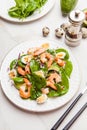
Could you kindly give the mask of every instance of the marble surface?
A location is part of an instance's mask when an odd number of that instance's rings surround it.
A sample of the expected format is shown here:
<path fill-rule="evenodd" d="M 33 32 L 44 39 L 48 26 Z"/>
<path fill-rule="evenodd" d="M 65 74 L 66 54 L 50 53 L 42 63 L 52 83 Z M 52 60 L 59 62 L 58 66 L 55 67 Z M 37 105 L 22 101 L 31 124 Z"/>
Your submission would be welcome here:
<path fill-rule="evenodd" d="M 50 130 L 51 128 L 54 124 L 68 107 L 78 94 L 86 87 L 87 77 L 87 63 L 86 59 L 87 55 L 87 39 L 83 39 L 81 43 L 78 47 L 69 47 L 76 59 L 78 63 L 81 76 L 81 81 L 78 92 L 77 93 L 71 101 L 61 108 L 54 111 L 42 113 L 32 113 L 24 111 L 14 106 L 6 97 L 2 91 L 1 86 L 0 87 L 0 130 L 25 130 L 23 129 L 30 130 Z M 68 21 L 67 17 L 62 17 L 60 9 L 60 2 L 57 0 L 56 0 L 53 8 L 47 15 L 40 19 L 26 24 L 16 24 L 10 23 L 1 19 L 0 20 L 0 66 L 5 56 L 10 50 L 12 48 L 18 44 L 25 41 L 30 40 L 30 41 L 33 40 L 41 39 L 43 38 L 42 33 L 42 29 L 44 26 L 48 26 L 50 29 L 50 33 L 48 37 L 45 39 L 51 39 L 57 41 L 55 42 L 60 41 L 60 44 L 65 44 L 64 42 L 64 38 L 60 39 L 56 38 L 55 35 L 55 29 L 61 25 L 61 23 L 66 22 Z M 85 93 L 75 106 L 73 109 L 66 118 L 58 129 L 58 130 L 62 130 L 62 129 L 66 124 L 75 114 L 82 106 L 87 100 L 87 93 Z M 71 127 L 70 130 L 87 130 L 87 108 Z M 83 4 L 83 0 L 79 0 L 79 1 L 76 8 L 77 8 L 81 9 L 86 8 L 86 2 L 85 0 Z"/>

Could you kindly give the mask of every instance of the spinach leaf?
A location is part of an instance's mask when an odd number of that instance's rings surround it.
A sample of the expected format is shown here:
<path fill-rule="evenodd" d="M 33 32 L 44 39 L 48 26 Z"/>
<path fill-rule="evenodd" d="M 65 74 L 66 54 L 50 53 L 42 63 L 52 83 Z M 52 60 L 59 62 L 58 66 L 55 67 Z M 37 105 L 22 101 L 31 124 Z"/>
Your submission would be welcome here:
<path fill-rule="evenodd" d="M 13 79 L 14 83 L 20 83 L 18 84 L 23 83 L 24 83 L 24 79 L 21 77 L 16 77 L 14 78 Z"/>
<path fill-rule="evenodd" d="M 18 60 L 16 59 L 14 60 L 10 63 L 10 70 L 14 69 L 16 67 L 17 63 Z"/>
<path fill-rule="evenodd" d="M 68 77 L 70 77 L 71 73 L 73 69 L 73 66 L 71 61 L 66 61 L 66 63 L 64 69 L 65 72 Z"/>
<path fill-rule="evenodd" d="M 14 0 L 16 5 L 15 6 L 10 8 L 8 12 L 8 14 L 12 17 L 16 18 L 23 19 L 31 15 L 38 9 L 42 7 L 47 1 L 48 0 Z"/>
<path fill-rule="evenodd" d="M 55 56 L 55 50 L 53 49 L 48 49 L 47 52 L 50 53 L 50 54 Z"/>
<path fill-rule="evenodd" d="M 44 74 L 45 78 L 47 76 L 48 70 L 47 65 L 45 63 L 43 67 L 43 65 L 41 66 L 40 64 L 40 70 L 42 70 Z"/>
<path fill-rule="evenodd" d="M 61 81 L 60 85 L 63 86 L 62 94 L 65 93 L 67 91 L 68 91 L 69 87 L 69 81 L 64 71 L 61 72 L 62 83 Z M 65 92 L 64 92 L 64 91 L 65 91 Z"/>
<path fill-rule="evenodd" d="M 41 97 L 41 91 L 38 90 L 38 91 L 33 87 L 35 86 L 32 86 L 30 91 L 31 95 L 30 99 L 31 98 L 33 100 L 37 99 L 40 95 Z"/>
<path fill-rule="evenodd" d="M 24 65 L 21 61 L 21 59 L 18 60 L 18 65 L 23 68 L 25 68 L 25 63 Z"/>
<path fill-rule="evenodd" d="M 37 96 L 38 98 L 41 94 L 42 93 L 41 90 L 39 90 L 37 86 L 38 84 L 36 86 L 36 82 L 35 77 L 32 77 L 32 75 L 27 74 L 27 77 L 32 84 L 31 91 L 30 89 L 31 97 L 29 97 L 33 100 L 37 99 Z"/>
<path fill-rule="evenodd" d="M 34 72 L 31 77 L 32 82 L 34 86 L 36 89 L 37 90 L 42 90 L 40 89 L 46 86 L 46 79 L 40 76 L 35 74 Z"/>
<path fill-rule="evenodd" d="M 51 89 L 48 95 L 48 97 L 55 97 L 60 96 L 59 92 Z"/>
<path fill-rule="evenodd" d="M 24 2 L 24 0 L 14 0 L 16 4 L 16 6 L 21 7 L 22 7 L 22 6 Z"/>
<path fill-rule="evenodd" d="M 27 75 L 28 78 L 32 84 L 31 91 L 31 97 L 29 97 L 33 100 L 37 99 L 37 97 L 38 97 L 42 94 L 41 89 L 42 88 L 45 86 L 46 86 L 46 82 L 45 78 L 42 77 L 37 75 L 34 73 L 31 75 Z"/>
<path fill-rule="evenodd" d="M 37 97 L 37 93 L 34 87 L 32 86 L 30 91 L 31 97 L 29 97 L 33 100 L 35 100 Z"/>
<path fill-rule="evenodd" d="M 30 62 L 30 69 L 32 73 L 39 70 L 40 67 L 39 62 L 38 62 L 34 59 L 33 58 Z"/>

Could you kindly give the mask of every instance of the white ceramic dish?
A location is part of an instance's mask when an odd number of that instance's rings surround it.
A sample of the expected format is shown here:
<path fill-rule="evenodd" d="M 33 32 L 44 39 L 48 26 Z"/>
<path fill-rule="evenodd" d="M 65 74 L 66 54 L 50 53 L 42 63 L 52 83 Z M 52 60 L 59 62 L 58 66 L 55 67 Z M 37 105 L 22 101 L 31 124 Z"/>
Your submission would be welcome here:
<path fill-rule="evenodd" d="M 0 7 L 0 17 L 1 17 L 6 20 L 12 22 L 22 23 L 27 22 L 33 21 L 38 19 L 47 14 L 52 8 L 55 2 L 55 0 L 48 0 L 46 4 L 42 7 L 40 12 L 38 11 L 37 11 L 32 15 L 23 20 L 18 20 L 20 19 L 10 17 L 8 14 L 8 12 L 9 8 L 13 7 L 15 4 L 14 0 L 0 0 L 0 4 L 1 2 Z"/>
<path fill-rule="evenodd" d="M 79 69 L 76 61 L 70 50 L 64 46 L 61 45 L 57 42 L 49 40 L 41 40 L 41 39 L 37 41 L 28 41 L 20 44 L 11 50 L 5 58 L 2 64 L 1 69 L 1 83 L 2 89 L 5 94 L 10 101 L 17 106 L 25 110 L 36 112 L 44 112 L 56 109 L 62 106 L 71 100 L 76 93 L 79 87 L 80 81 Z M 28 48 L 40 46 L 40 45 L 44 43 L 48 43 L 50 44 L 50 48 L 54 48 L 61 47 L 67 49 L 70 55 L 70 60 L 72 61 L 73 65 L 73 70 L 70 80 L 70 87 L 68 93 L 63 96 L 54 98 L 49 98 L 46 103 L 39 105 L 35 102 L 37 101 L 28 100 L 24 100 L 20 98 L 18 90 L 13 86 L 11 86 L 11 81 L 9 80 L 8 71 L 7 72 L 10 63 L 13 59 L 17 58 L 20 52 L 25 52 L 29 49 Z"/>

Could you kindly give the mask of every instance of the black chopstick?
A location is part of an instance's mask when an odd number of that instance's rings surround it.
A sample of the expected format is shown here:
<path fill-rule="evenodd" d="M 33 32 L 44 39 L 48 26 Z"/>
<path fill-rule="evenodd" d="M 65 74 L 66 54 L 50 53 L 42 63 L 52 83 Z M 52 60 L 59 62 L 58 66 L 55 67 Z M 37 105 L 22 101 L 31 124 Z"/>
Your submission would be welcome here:
<path fill-rule="evenodd" d="M 76 114 L 68 123 L 63 129 L 64 130 L 68 130 L 75 121 L 81 114 L 87 107 L 87 101 L 82 107 Z"/>
<path fill-rule="evenodd" d="M 65 118 L 69 113 L 75 105 L 79 99 L 80 99 L 87 89 L 87 88 L 86 86 L 84 90 L 83 88 L 83 90 L 76 98 L 69 107 L 59 119 L 54 125 L 51 129 L 52 130 L 56 130 L 58 128 Z M 86 85 L 87 87 L 87 82 Z"/>
<path fill-rule="evenodd" d="M 81 97 L 83 94 L 84 93 L 80 93 L 72 103 L 69 107 L 59 119 L 51 129 L 52 130 L 56 130 L 60 125 L 65 118 L 69 113 L 74 106 Z"/>

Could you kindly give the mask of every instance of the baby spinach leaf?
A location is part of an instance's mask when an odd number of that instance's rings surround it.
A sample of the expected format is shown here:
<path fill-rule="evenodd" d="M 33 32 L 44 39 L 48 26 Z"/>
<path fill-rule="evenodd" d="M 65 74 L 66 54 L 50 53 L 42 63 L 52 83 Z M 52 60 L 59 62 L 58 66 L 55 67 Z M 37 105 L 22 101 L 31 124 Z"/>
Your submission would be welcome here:
<path fill-rule="evenodd" d="M 63 86 L 63 91 L 66 90 L 70 89 L 69 88 L 69 81 L 64 71 L 61 72 L 61 76 L 62 82 L 61 81 L 60 85 Z"/>
<path fill-rule="evenodd" d="M 29 97 L 33 100 L 35 100 L 37 98 L 37 94 L 35 93 L 37 93 L 35 88 L 32 86 L 30 91 L 31 97 Z"/>
<path fill-rule="evenodd" d="M 30 82 L 32 81 L 31 76 L 32 75 L 27 74 L 26 75 Z"/>
<path fill-rule="evenodd" d="M 73 66 L 71 61 L 66 61 L 66 63 L 64 69 L 65 72 L 68 77 L 70 77 L 71 74 L 73 69 Z"/>
<path fill-rule="evenodd" d="M 24 79 L 21 77 L 16 77 L 12 79 L 14 80 L 13 81 L 16 83 L 24 83 Z"/>
<path fill-rule="evenodd" d="M 32 73 L 39 70 L 40 66 L 38 62 L 34 59 L 33 58 L 30 62 L 30 69 Z"/>
<path fill-rule="evenodd" d="M 45 65 L 41 67 L 41 64 L 40 67 L 40 71 L 41 69 L 44 73 L 45 78 L 46 77 L 48 72 L 48 69 L 46 64 L 43 64 Z"/>
<path fill-rule="evenodd" d="M 48 49 L 47 52 L 55 56 L 55 50 L 53 49 Z"/>
<path fill-rule="evenodd" d="M 14 60 L 10 63 L 10 70 L 14 69 L 16 67 L 17 63 L 18 60 L 16 59 Z"/>
<path fill-rule="evenodd" d="M 55 97 L 60 96 L 59 92 L 54 90 L 50 90 L 49 95 L 48 93 L 48 97 Z"/>
<path fill-rule="evenodd" d="M 37 89 L 40 90 L 41 90 L 42 87 L 46 86 L 46 79 L 33 73 L 31 77 L 32 81 L 33 84 L 36 89 L 37 91 Z"/>
<path fill-rule="evenodd" d="M 37 99 L 40 95 L 41 97 L 41 91 L 38 90 L 38 91 L 33 87 L 35 86 L 32 86 L 30 91 L 31 95 L 30 99 L 31 98 L 33 100 Z"/>
<path fill-rule="evenodd" d="M 45 86 L 46 86 L 46 80 L 43 78 L 33 73 L 32 75 L 27 75 L 29 80 L 30 80 L 32 84 L 31 91 L 31 99 L 34 100 L 41 95 L 42 91 L 41 93 L 41 88 Z"/>
<path fill-rule="evenodd" d="M 35 12 L 33 11 L 35 11 L 43 6 L 47 1 L 48 0 L 14 0 L 16 5 L 15 6 L 10 8 L 8 12 L 8 14 L 12 17 L 16 18 L 23 19 L 29 16 Z"/>
<path fill-rule="evenodd" d="M 21 59 L 18 60 L 18 65 L 23 68 L 25 68 L 25 63 L 24 65 L 21 61 Z"/>

